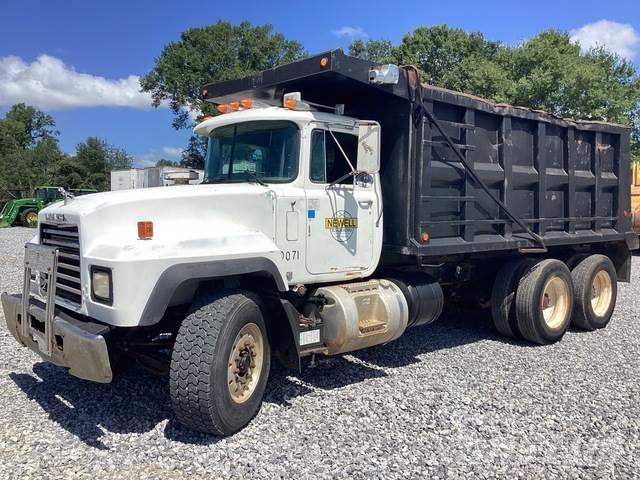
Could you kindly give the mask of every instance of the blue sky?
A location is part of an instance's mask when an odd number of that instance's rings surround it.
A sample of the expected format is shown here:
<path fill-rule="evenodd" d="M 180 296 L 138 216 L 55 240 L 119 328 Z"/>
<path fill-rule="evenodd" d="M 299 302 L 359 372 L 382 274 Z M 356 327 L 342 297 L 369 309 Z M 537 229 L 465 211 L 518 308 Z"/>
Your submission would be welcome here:
<path fill-rule="evenodd" d="M 156 0 L 102 1 L 80 0 L 4 0 L 0 16 L 0 114 L 16 101 L 25 101 L 53 115 L 61 132 L 60 144 L 63 151 L 72 152 L 76 144 L 90 135 L 97 135 L 135 155 L 139 165 L 162 157 L 176 159 L 190 132 L 173 130 L 169 110 L 150 108 L 146 97 L 137 93 L 137 77 L 146 74 L 165 44 L 178 38 L 184 29 L 213 23 L 220 19 L 235 23 L 245 19 L 257 24 L 270 23 L 289 38 L 298 40 L 312 53 L 338 47 L 346 47 L 354 37 L 385 38 L 398 43 L 404 34 L 420 25 L 446 24 L 472 31 L 482 31 L 488 38 L 514 44 L 550 27 L 571 31 L 584 43 L 597 42 L 607 45 L 637 63 L 640 59 L 640 7 L 637 0 L 583 1 L 472 1 L 444 2 L 408 0 L 404 2 L 339 1 L 305 2 L 301 1 L 183 2 Z"/>

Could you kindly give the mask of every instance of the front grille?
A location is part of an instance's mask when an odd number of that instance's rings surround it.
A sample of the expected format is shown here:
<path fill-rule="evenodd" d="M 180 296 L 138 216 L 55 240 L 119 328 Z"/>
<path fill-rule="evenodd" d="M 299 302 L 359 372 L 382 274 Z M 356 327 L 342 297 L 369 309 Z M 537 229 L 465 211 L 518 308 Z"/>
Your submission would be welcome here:
<path fill-rule="evenodd" d="M 56 297 L 81 306 L 81 280 L 80 257 L 79 234 L 77 225 L 57 224 L 41 224 L 41 244 L 54 246 L 59 249 L 56 285 Z"/>

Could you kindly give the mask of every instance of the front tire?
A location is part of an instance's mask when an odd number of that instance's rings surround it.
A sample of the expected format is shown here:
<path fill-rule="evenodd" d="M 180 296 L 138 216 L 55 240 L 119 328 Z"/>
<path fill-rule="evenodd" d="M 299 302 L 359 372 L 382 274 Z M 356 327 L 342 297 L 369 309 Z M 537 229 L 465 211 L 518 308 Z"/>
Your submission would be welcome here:
<path fill-rule="evenodd" d="M 170 374 L 170 393 L 175 412 L 180 422 L 195 430 L 220 435 L 231 435 L 247 425 L 260 408 L 270 368 L 270 350 L 264 316 L 259 298 L 250 292 L 235 290 L 224 290 L 200 294 L 179 330 L 172 355 Z"/>
<path fill-rule="evenodd" d="M 591 255 L 584 259 L 573 268 L 572 273 L 575 292 L 575 311 L 573 319 L 574 325 L 586 330 L 594 330 L 606 327 L 610 320 L 615 307 L 617 294 L 617 277 L 615 267 L 610 259 L 603 255 Z"/>

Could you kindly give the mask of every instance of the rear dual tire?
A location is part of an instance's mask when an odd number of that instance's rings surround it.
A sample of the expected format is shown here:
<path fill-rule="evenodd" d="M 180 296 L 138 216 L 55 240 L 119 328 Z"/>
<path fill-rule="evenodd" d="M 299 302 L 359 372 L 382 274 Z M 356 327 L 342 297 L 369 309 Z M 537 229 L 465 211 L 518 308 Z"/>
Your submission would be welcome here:
<path fill-rule="evenodd" d="M 592 330 L 606 327 L 613 313 L 617 293 L 616 274 L 615 267 L 609 258 L 603 255 L 579 255 L 571 258 L 569 262 L 572 269 L 558 259 L 548 259 L 537 262 L 530 259 L 519 259 L 505 264 L 499 271 L 493 288 L 492 303 L 492 315 L 495 327 L 502 335 L 513 338 L 523 338 L 536 344 L 549 344 L 561 339 L 571 323 L 583 329 Z"/>
<path fill-rule="evenodd" d="M 518 285 L 515 301 L 515 310 L 518 328 L 523 338 L 537 344 L 547 344 L 556 342 L 563 337 L 571 322 L 574 300 L 574 289 L 571 274 L 567 266 L 561 261 L 554 259 L 547 259 L 537 263 L 525 272 Z"/>
<path fill-rule="evenodd" d="M 573 320 L 574 325 L 585 330 L 594 330 L 606 327 L 610 320 L 615 307 L 617 294 L 617 276 L 615 267 L 610 259 L 603 255 L 591 255 L 578 263 L 572 271 L 572 276 L 575 288 L 575 308 Z"/>

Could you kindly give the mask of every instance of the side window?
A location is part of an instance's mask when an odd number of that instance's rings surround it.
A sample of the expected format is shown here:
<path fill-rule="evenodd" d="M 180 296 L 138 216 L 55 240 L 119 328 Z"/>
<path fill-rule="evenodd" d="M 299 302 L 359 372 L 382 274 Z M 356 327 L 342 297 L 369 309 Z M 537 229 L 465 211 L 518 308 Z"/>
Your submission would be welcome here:
<path fill-rule="evenodd" d="M 316 129 L 312 131 L 311 144 L 310 175 L 310 181 L 318 183 L 325 183 L 326 176 L 325 142 L 325 131 Z"/>
<path fill-rule="evenodd" d="M 344 176 L 350 172 L 350 167 L 336 142 L 330 132 L 321 129 L 317 129 L 312 131 L 311 146 L 310 176 L 311 182 L 320 183 L 330 183 Z M 357 136 L 350 134 L 338 132 L 334 132 L 335 137 L 351 162 L 355 164 L 357 157 Z M 348 177 L 339 182 L 342 184 L 349 184 L 353 183 L 352 177 Z"/>

